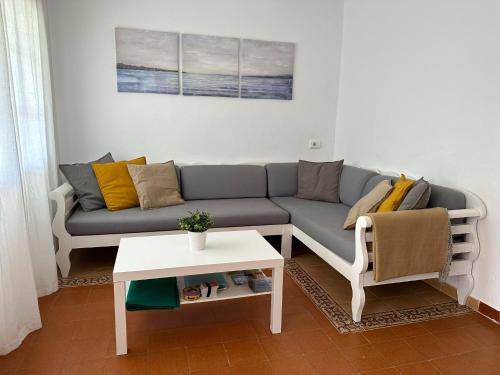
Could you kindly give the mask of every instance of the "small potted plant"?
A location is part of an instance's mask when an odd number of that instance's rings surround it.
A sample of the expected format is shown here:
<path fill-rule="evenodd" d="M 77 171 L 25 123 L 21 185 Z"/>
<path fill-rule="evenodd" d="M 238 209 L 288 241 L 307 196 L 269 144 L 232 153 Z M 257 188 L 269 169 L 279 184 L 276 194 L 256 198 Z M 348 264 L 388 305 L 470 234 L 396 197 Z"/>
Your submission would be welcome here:
<path fill-rule="evenodd" d="M 181 230 L 188 231 L 189 242 L 191 250 L 202 250 L 205 248 L 207 231 L 214 223 L 214 219 L 207 210 L 202 212 L 198 210 L 194 212 L 189 212 L 188 216 L 180 218 L 179 221 L 179 225 Z"/>

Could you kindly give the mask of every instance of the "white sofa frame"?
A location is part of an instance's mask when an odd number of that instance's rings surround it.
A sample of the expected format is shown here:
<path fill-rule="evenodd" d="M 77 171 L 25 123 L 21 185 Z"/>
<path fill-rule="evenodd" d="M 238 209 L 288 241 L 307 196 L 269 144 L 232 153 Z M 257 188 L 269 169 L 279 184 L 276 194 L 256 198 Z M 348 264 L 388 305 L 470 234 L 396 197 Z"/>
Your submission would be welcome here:
<path fill-rule="evenodd" d="M 65 183 L 60 186 L 49 193 L 49 198 L 56 202 L 56 213 L 53 220 L 52 227 L 53 232 L 58 240 L 58 249 L 56 253 L 56 261 L 62 276 L 67 278 L 71 267 L 70 254 L 73 249 L 114 246 L 118 246 L 121 238 L 132 237 L 176 234 L 185 233 L 179 230 L 132 233 L 105 234 L 97 235 L 80 235 L 74 236 L 67 232 L 65 223 L 78 201 L 75 195 L 72 187 L 69 183 Z M 211 232 L 247 230 L 257 230 L 262 236 L 277 235 L 282 235 L 282 253 L 289 253 L 291 248 L 291 229 L 289 224 L 272 225 L 217 228 L 210 229 Z"/>
<path fill-rule="evenodd" d="M 370 231 L 372 224 L 371 219 L 367 216 L 360 216 L 356 222 L 355 235 L 355 262 L 351 264 L 321 244 L 298 228 L 289 224 L 220 228 L 214 228 L 209 231 L 257 230 L 261 235 L 281 235 L 281 254 L 286 258 L 290 258 L 292 254 L 292 236 L 294 236 L 351 282 L 352 291 L 352 317 L 355 322 L 360 322 L 365 301 L 364 287 L 419 280 L 439 278 L 439 272 L 414 275 L 376 282 L 373 271 L 367 269 L 373 258 L 372 253 L 367 250 L 367 243 L 372 241 L 372 235 Z M 465 235 L 465 242 L 454 242 L 452 248 L 454 255 L 448 276 L 455 279 L 459 304 L 465 304 L 474 286 L 474 280 L 472 271 L 473 265 L 479 254 L 480 247 L 477 229 L 477 222 L 486 216 L 486 208 L 480 198 L 470 192 L 464 191 L 466 198 L 466 209 L 448 211 L 450 219 L 462 219 L 463 223 L 457 224 L 452 224 L 451 230 L 453 235 Z M 121 238 L 143 236 L 177 234 L 182 231 L 170 231 L 73 236 L 67 232 L 65 224 L 67 218 L 77 203 L 73 188 L 67 182 L 49 193 L 49 198 L 56 202 L 57 208 L 52 226 L 54 235 L 58 238 L 58 249 L 56 255 L 57 264 L 63 277 L 67 277 L 71 268 L 70 254 L 73 249 L 113 246 L 117 246 Z"/>

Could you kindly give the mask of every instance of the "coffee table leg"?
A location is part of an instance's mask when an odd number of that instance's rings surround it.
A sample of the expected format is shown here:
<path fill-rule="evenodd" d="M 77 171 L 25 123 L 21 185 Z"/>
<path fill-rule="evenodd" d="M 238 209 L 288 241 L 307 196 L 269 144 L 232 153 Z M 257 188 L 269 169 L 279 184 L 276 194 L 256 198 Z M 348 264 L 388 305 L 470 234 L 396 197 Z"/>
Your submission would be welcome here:
<path fill-rule="evenodd" d="M 277 267 L 273 268 L 272 275 L 272 285 L 271 308 L 271 333 L 281 333 L 282 319 L 282 304 L 283 282 L 283 267 Z"/>
<path fill-rule="evenodd" d="M 116 353 L 118 355 L 127 354 L 127 335 L 126 328 L 125 291 L 125 282 L 114 282 L 114 298 L 115 320 Z"/>

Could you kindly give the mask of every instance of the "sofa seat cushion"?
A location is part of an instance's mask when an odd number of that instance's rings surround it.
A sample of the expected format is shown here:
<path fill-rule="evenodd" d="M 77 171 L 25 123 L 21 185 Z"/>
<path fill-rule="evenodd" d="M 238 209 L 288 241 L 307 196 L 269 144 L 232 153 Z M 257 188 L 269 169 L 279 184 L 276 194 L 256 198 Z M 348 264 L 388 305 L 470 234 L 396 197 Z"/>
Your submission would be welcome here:
<path fill-rule="evenodd" d="M 66 223 L 67 231 L 72 235 L 89 235 L 146 232 L 178 230 L 178 218 L 187 215 L 188 211 L 201 210 L 208 210 L 215 218 L 215 227 L 229 227 L 263 225 L 284 224 L 289 222 L 289 214 L 266 198 L 245 198 L 237 199 L 198 200 L 188 201 L 181 205 L 160 208 L 142 211 L 139 207 L 113 212 L 103 209 L 85 213 L 79 206 L 68 219 Z"/>
<path fill-rule="evenodd" d="M 306 200 L 293 197 L 272 197 L 272 201 L 290 213 L 290 219 L 292 224 L 321 244 L 351 264 L 354 263 L 355 255 L 355 248 L 354 231 L 343 230 L 343 224 L 351 207 L 340 203 L 332 203 L 317 201 Z"/>

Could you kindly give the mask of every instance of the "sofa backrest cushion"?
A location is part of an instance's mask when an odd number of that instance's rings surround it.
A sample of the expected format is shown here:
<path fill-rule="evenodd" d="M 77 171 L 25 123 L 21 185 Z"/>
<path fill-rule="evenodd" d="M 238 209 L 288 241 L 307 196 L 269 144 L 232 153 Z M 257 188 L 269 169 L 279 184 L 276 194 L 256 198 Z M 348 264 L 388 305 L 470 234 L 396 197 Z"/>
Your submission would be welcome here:
<path fill-rule="evenodd" d="M 390 180 L 393 185 L 396 180 L 397 180 L 397 177 L 387 176 L 376 174 L 377 175 L 371 177 L 366 183 L 363 189 L 362 190 L 361 197 L 365 196 L 367 194 L 380 182 L 384 180 Z"/>
<path fill-rule="evenodd" d="M 179 184 L 179 186 L 181 182 L 180 175 L 180 167 L 176 165 L 175 166 L 175 170 Z"/>
<path fill-rule="evenodd" d="M 340 183 L 340 201 L 345 204 L 349 206 L 353 206 L 363 195 L 362 194 L 364 188 L 367 182 L 373 177 L 377 175 L 376 172 L 352 166 L 344 165 L 341 176 Z"/>
<path fill-rule="evenodd" d="M 182 195 L 185 200 L 208 199 L 243 198 L 249 198 L 266 197 L 267 187 L 267 180 L 265 167 L 256 165 L 192 165 L 181 167 L 181 177 Z"/>
<path fill-rule="evenodd" d="M 431 193 L 428 205 L 429 208 L 436 207 L 443 207 L 449 210 L 462 209 L 466 207 L 466 199 L 464 193 L 458 190 L 437 185 L 431 184 Z M 390 179 L 393 184 L 399 177 L 378 175 L 369 179 L 364 188 L 361 196 L 363 196 L 370 192 L 379 182 L 385 179 Z"/>
<path fill-rule="evenodd" d="M 296 196 L 298 188 L 298 163 L 271 163 L 266 165 L 268 184 L 268 191 L 269 197 L 273 197 Z M 340 182 L 340 199 L 342 203 L 352 206 L 361 198 L 361 192 L 366 182 L 373 176 L 377 175 L 375 172 L 355 167 L 344 165 L 342 171 Z"/>
<path fill-rule="evenodd" d="M 268 191 L 269 197 L 279 197 L 294 196 L 297 194 L 298 186 L 298 163 L 270 163 L 265 166 L 267 172 L 268 186 Z"/>
<path fill-rule="evenodd" d="M 376 172 L 360 168 L 344 165 L 340 183 L 340 198 L 341 202 L 347 205 L 352 206 L 361 198 L 367 194 L 380 182 L 384 180 L 389 180 L 393 183 L 399 178 L 396 176 L 389 176 L 377 174 Z M 267 171 L 268 187 L 268 193 L 269 197 L 277 197 L 294 196 L 297 192 L 297 173 L 298 163 L 270 163 L 265 166 Z M 465 208 L 465 196 L 462 192 L 446 187 L 431 184 L 431 196 L 429 202 L 428 207 L 444 207 L 448 209 L 460 209 Z"/>
<path fill-rule="evenodd" d="M 464 193 L 458 190 L 450 188 L 437 185 L 431 184 L 431 193 L 429 201 L 427 207 L 442 207 L 446 208 L 450 210 L 458 209 L 462 209 L 466 208 L 466 198 Z"/>

